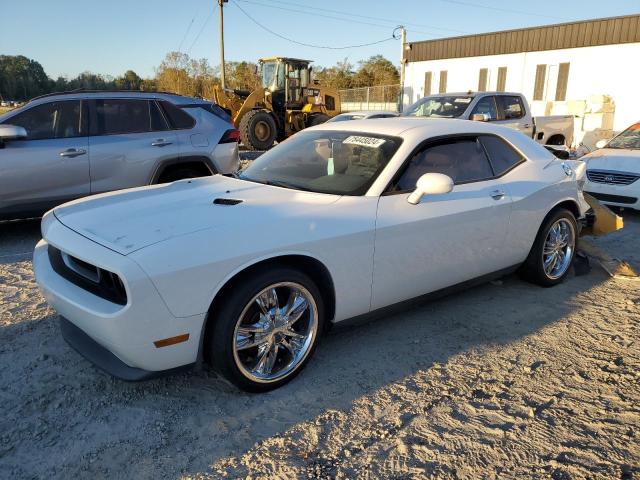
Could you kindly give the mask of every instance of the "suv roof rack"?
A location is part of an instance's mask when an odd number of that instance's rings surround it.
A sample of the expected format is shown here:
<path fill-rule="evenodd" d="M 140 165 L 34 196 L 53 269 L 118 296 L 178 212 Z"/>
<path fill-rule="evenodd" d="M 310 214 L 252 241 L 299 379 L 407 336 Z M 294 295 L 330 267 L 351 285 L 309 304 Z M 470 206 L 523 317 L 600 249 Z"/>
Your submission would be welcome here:
<path fill-rule="evenodd" d="M 87 89 L 81 88 L 72 90 L 59 92 L 53 92 L 35 97 L 29 100 L 27 103 L 40 99 L 49 97 L 54 96 L 59 96 L 75 94 L 80 93 L 134 93 L 157 94 L 163 94 L 184 97 L 184 95 L 172 92 L 162 91 L 131 90 L 120 89 L 106 90 Z"/>

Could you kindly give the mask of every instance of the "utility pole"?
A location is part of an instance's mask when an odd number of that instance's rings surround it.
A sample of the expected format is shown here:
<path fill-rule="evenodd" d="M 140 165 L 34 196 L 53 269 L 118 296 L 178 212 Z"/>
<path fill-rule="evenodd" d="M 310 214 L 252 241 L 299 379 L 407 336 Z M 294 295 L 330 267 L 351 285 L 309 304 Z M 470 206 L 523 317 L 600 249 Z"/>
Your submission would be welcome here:
<path fill-rule="evenodd" d="M 399 112 L 402 113 L 403 109 L 404 95 L 405 73 L 405 61 L 404 54 L 405 56 L 406 35 L 406 31 L 403 25 L 398 27 L 401 29 L 401 55 L 400 60 L 401 64 L 400 69 L 400 91 Z"/>
<path fill-rule="evenodd" d="M 220 47 L 221 74 L 221 85 L 222 89 L 226 89 L 225 72 L 224 46 L 223 13 L 223 4 L 228 2 L 228 0 L 217 0 L 219 8 L 219 25 Z"/>

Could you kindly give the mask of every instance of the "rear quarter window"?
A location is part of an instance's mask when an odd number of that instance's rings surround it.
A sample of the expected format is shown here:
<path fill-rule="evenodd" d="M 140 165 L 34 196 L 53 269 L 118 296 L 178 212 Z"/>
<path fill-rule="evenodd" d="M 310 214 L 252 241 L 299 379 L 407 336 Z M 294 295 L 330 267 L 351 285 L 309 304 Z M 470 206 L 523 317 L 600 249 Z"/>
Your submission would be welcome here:
<path fill-rule="evenodd" d="M 164 113 L 172 128 L 173 129 L 189 129 L 195 127 L 195 119 L 187 113 L 170 102 L 162 100 L 159 102 Z"/>
<path fill-rule="evenodd" d="M 503 140 L 495 136 L 485 136 L 480 136 L 480 140 L 484 147 L 488 155 L 495 176 L 500 176 L 512 169 L 517 165 L 524 161 L 524 157 Z"/>

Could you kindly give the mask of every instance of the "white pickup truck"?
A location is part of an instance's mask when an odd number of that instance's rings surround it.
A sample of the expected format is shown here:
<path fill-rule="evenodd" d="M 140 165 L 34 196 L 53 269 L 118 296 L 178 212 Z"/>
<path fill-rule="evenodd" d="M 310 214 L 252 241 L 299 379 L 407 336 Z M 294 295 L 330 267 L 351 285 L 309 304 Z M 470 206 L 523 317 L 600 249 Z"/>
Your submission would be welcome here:
<path fill-rule="evenodd" d="M 574 119 L 572 115 L 562 115 L 533 117 L 528 103 L 523 94 L 502 92 L 468 92 L 466 93 L 445 93 L 423 97 L 405 110 L 402 116 L 410 116 L 444 118 L 453 118 L 492 122 L 516 129 L 544 145 L 563 146 L 570 147 L 573 141 Z"/>

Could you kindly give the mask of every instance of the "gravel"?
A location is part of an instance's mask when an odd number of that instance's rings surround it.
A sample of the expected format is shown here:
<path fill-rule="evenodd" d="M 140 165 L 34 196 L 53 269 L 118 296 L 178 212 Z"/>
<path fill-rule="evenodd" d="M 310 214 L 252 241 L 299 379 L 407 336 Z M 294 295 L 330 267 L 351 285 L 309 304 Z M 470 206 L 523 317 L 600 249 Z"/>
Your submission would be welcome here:
<path fill-rule="evenodd" d="M 545 289 L 526 284 L 513 276 L 362 326 L 336 330 L 325 338 L 307 369 L 289 385 L 268 394 L 252 395 L 240 392 L 206 369 L 143 383 L 125 383 L 103 374 L 68 347 L 60 336 L 57 314 L 48 307 L 34 284 L 30 252 L 39 238 L 38 221 L 0 223 L 0 478 L 360 478 L 576 478 L 629 479 L 640 476 L 640 282 L 609 277 L 593 261 L 588 274 L 570 277 L 559 287 Z M 640 214 L 627 213 L 625 230 L 590 241 L 640 270 Z"/>

